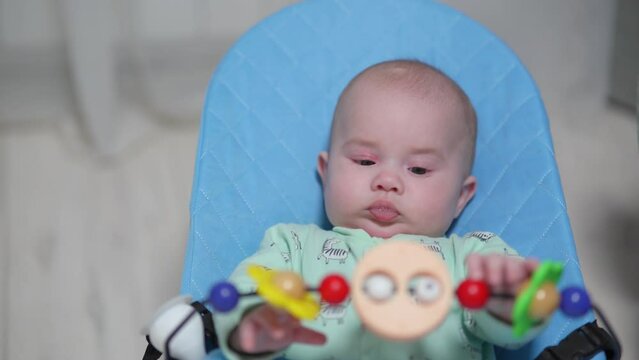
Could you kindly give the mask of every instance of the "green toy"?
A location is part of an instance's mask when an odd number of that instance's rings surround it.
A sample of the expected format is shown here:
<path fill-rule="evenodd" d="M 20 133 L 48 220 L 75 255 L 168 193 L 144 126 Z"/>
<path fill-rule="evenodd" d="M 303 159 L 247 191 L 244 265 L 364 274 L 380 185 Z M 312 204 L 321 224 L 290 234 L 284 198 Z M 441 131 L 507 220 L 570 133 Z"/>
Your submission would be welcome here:
<path fill-rule="evenodd" d="M 515 300 L 512 313 L 513 329 L 515 336 L 521 337 L 534 325 L 537 320 L 531 317 L 529 313 L 535 297 L 541 286 L 549 282 L 556 285 L 562 274 L 564 266 L 561 262 L 553 261 L 543 261 L 538 267 L 531 278 L 529 285 L 519 294 Z"/>

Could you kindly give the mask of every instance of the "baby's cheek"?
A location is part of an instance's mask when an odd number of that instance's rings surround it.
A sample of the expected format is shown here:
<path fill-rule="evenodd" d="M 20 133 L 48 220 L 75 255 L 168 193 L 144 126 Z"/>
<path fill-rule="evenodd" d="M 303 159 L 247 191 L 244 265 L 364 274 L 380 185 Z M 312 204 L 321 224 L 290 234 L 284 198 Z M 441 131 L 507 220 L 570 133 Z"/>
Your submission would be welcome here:
<path fill-rule="evenodd" d="M 430 234 L 434 236 L 441 236 L 447 231 L 455 215 L 455 206 L 448 201 L 445 201 L 442 194 L 434 193 L 429 193 L 415 201 L 412 206 L 416 219 L 420 219 L 420 221 L 425 228 L 430 231 L 422 233 L 426 234 Z"/>
<path fill-rule="evenodd" d="M 333 197 L 333 201 L 341 206 L 347 206 L 354 196 L 354 192 L 356 191 L 356 188 L 346 183 L 341 183 L 336 185 L 333 192 L 331 195 Z"/>
<path fill-rule="evenodd" d="M 324 194 L 325 198 L 326 211 L 333 221 L 339 218 L 344 217 L 355 204 L 356 196 L 354 195 L 355 189 L 352 187 L 341 184 L 331 184 L 334 185 L 327 189 Z"/>

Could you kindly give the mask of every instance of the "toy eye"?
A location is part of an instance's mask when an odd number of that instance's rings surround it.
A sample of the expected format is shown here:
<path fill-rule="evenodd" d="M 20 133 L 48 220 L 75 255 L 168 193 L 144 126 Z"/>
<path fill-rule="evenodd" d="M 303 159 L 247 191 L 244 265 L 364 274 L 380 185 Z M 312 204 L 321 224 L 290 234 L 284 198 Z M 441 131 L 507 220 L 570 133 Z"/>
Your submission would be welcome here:
<path fill-rule="evenodd" d="M 395 285 L 392 279 L 388 275 L 381 273 L 375 273 L 368 276 L 365 280 L 363 286 L 363 290 L 368 296 L 374 300 L 378 301 L 382 301 L 387 300 L 392 297 L 395 292 Z"/>
<path fill-rule="evenodd" d="M 441 293 L 441 285 L 439 281 L 434 277 L 429 275 L 418 275 L 413 277 L 409 283 L 408 290 L 411 296 L 415 299 L 417 303 L 427 303 L 432 302 L 436 300 L 440 297 Z"/>

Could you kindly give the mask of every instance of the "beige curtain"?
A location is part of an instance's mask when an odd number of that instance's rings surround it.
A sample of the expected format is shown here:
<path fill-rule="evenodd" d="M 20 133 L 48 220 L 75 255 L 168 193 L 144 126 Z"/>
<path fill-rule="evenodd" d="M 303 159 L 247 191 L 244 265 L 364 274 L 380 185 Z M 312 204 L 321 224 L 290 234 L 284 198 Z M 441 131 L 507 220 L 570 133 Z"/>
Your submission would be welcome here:
<path fill-rule="evenodd" d="M 102 156 L 112 156 L 143 137 L 152 127 L 168 123 L 180 125 L 197 123 L 207 83 L 216 63 L 234 40 L 257 21 L 293 1 L 288 0 L 184 0 L 178 1 L 158 0 L 0 0 L 0 15 L 3 30 L 0 34 L 0 76 L 0 125 L 22 125 L 70 121 L 84 135 L 89 149 Z"/>

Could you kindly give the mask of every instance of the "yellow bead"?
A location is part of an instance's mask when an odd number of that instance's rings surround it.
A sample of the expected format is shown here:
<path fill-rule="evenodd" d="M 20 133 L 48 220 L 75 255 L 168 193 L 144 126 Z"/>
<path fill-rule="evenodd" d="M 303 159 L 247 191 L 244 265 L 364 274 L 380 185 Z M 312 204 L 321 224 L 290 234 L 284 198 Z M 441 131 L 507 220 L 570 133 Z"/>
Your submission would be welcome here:
<path fill-rule="evenodd" d="M 304 282 L 298 274 L 293 272 L 287 271 L 282 271 L 274 275 L 273 280 L 273 284 L 277 286 L 281 290 L 285 293 L 292 298 L 297 299 L 303 299 L 306 291 Z"/>
<path fill-rule="evenodd" d="M 556 309 L 559 305 L 560 301 L 560 296 L 555 287 L 550 281 L 540 286 L 540 287 L 534 296 L 528 312 L 529 315 L 532 319 L 539 320 L 549 317 Z"/>

